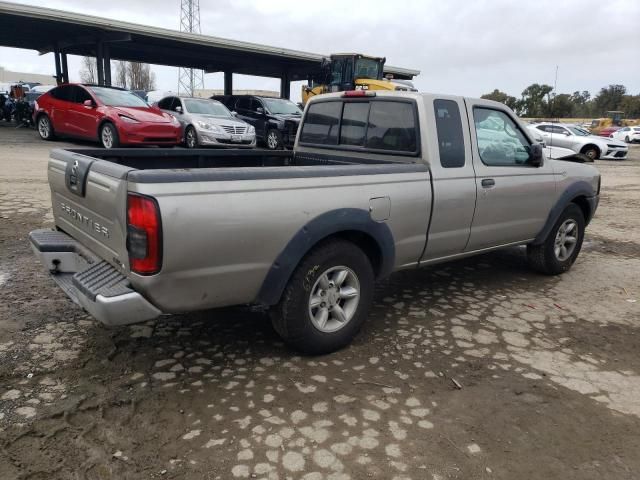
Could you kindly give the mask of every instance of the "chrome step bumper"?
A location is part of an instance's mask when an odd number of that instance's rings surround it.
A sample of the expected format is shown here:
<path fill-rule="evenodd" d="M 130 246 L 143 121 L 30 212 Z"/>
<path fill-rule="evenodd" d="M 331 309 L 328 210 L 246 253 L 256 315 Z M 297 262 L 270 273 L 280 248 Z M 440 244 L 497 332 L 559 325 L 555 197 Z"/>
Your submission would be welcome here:
<path fill-rule="evenodd" d="M 141 295 L 131 288 L 127 278 L 110 264 L 101 259 L 63 232 L 51 230 L 35 230 L 30 233 L 29 238 L 35 254 L 49 271 L 53 279 L 72 300 L 86 310 L 95 318 L 106 325 L 113 326 L 142 322 L 159 316 L 163 313 L 150 303 Z"/>

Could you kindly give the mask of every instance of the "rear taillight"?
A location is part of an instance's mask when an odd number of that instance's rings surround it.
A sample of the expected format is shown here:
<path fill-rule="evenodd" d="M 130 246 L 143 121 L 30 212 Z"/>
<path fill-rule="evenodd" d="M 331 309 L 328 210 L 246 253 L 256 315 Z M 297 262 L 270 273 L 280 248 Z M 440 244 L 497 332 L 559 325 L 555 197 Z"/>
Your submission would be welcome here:
<path fill-rule="evenodd" d="M 143 275 L 151 275 L 160 271 L 162 258 L 161 231 L 161 225 L 159 208 L 155 199 L 137 194 L 129 193 L 127 205 L 127 246 L 131 271 Z"/>

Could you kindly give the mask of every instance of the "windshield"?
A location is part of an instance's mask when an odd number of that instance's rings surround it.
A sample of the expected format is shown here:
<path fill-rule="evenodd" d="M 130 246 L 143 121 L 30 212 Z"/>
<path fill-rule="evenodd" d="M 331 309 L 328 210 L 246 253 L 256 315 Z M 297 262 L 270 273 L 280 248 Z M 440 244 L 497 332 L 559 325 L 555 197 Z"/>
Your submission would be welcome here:
<path fill-rule="evenodd" d="M 128 91 L 102 87 L 86 87 L 96 95 L 101 102 L 108 106 L 131 107 L 148 107 L 149 105 L 143 100 L 132 92 Z"/>
<path fill-rule="evenodd" d="M 365 58 L 361 58 L 356 60 L 355 67 L 355 73 L 354 77 L 356 78 L 381 79 L 381 64 L 378 60 Z"/>
<path fill-rule="evenodd" d="M 291 101 L 283 99 L 263 98 L 262 100 L 270 113 L 275 114 L 294 114 L 299 115 L 302 113 L 300 109 L 296 104 Z"/>
<path fill-rule="evenodd" d="M 590 134 L 590 132 L 579 127 L 576 127 L 570 126 L 569 129 L 573 134 L 580 136 L 589 136 Z"/>
<path fill-rule="evenodd" d="M 188 98 L 183 100 L 187 113 L 208 115 L 224 117 L 228 117 L 232 116 L 229 110 L 221 103 L 217 101 L 204 99 L 198 99 Z"/>

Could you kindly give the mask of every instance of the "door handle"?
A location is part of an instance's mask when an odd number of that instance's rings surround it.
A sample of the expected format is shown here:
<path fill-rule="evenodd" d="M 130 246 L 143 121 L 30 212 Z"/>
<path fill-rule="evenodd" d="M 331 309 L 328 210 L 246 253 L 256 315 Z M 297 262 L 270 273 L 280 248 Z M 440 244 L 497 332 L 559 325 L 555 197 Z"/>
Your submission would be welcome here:
<path fill-rule="evenodd" d="M 495 180 L 493 179 L 483 179 L 481 182 L 481 184 L 483 188 L 487 188 L 495 186 Z"/>

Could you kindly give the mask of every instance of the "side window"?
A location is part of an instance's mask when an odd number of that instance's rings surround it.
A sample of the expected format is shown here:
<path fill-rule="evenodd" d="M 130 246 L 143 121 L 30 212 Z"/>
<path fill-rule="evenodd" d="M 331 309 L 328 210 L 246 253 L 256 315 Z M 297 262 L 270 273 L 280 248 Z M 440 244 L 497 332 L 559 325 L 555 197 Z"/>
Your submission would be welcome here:
<path fill-rule="evenodd" d="M 457 102 L 450 100 L 442 100 L 438 99 L 434 101 L 434 106 L 438 139 L 440 161 L 443 168 L 459 168 L 465 165 L 464 139 L 459 108 Z"/>
<path fill-rule="evenodd" d="M 337 141 L 339 124 L 342 106 L 342 102 L 336 101 L 318 102 L 309 106 L 303 123 L 303 127 L 300 136 L 300 142 L 313 144 L 336 145 Z"/>
<path fill-rule="evenodd" d="M 570 133 L 565 128 L 558 126 L 550 126 L 552 127 L 548 127 L 552 133 L 556 134 L 563 134 Z"/>
<path fill-rule="evenodd" d="M 258 108 L 262 108 L 264 109 L 262 102 L 254 98 L 254 99 L 251 100 L 251 110 L 256 113 Z"/>
<path fill-rule="evenodd" d="M 169 110 L 170 110 L 171 105 L 172 97 L 167 97 L 162 99 L 158 102 L 158 106 L 160 109 Z"/>
<path fill-rule="evenodd" d="M 75 86 L 74 88 L 73 86 L 74 94 L 74 102 L 77 103 L 82 104 L 87 100 L 93 100 L 91 96 L 85 89 L 81 87 Z"/>
<path fill-rule="evenodd" d="M 526 138 L 514 121 L 503 111 L 485 108 L 474 108 L 473 115 L 480 158 L 485 165 L 492 166 L 513 166 L 527 164 L 529 157 L 530 145 Z"/>
<path fill-rule="evenodd" d="M 369 102 L 355 102 L 351 103 L 345 103 L 344 105 L 340 135 L 340 144 L 345 145 L 364 146 L 368 115 L 369 113 Z"/>
<path fill-rule="evenodd" d="M 373 101 L 371 105 L 366 142 L 366 148 L 405 152 L 417 152 L 416 120 L 413 104 L 405 102 L 385 101 Z"/>
<path fill-rule="evenodd" d="M 344 59 L 337 59 L 332 62 L 331 79 L 331 85 L 341 85 L 343 82 L 343 77 Z"/>
<path fill-rule="evenodd" d="M 544 131 L 542 132 L 547 132 L 549 131 L 547 126 L 545 125 L 540 125 L 536 127 L 539 130 Z"/>
<path fill-rule="evenodd" d="M 184 112 L 184 108 L 180 99 L 181 98 L 175 97 L 173 97 L 173 101 L 171 105 L 171 110 L 176 111 L 177 111 L 177 107 L 181 107 L 183 110 Z"/>
<path fill-rule="evenodd" d="M 242 97 L 240 98 L 239 98 L 236 104 L 236 108 L 239 110 L 249 110 L 251 105 L 251 99 L 248 97 Z"/>
<path fill-rule="evenodd" d="M 67 101 L 71 101 L 71 86 L 67 85 L 64 85 L 57 88 L 52 91 L 52 96 L 57 99 L 60 100 Z"/>

